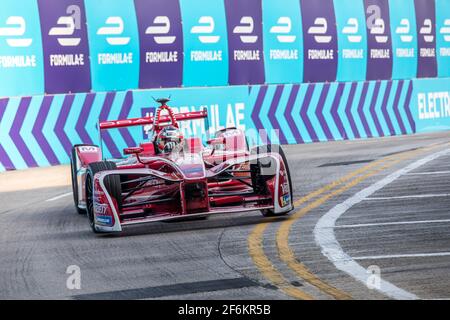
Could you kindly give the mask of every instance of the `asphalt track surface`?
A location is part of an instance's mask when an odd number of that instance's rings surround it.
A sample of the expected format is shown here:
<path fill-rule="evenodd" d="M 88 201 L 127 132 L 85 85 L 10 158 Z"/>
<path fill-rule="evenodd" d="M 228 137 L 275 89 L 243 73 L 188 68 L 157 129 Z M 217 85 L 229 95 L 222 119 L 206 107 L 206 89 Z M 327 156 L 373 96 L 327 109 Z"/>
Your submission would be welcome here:
<path fill-rule="evenodd" d="M 95 235 L 90 231 L 86 217 L 77 215 L 73 206 L 69 181 L 70 170 L 67 166 L 35 169 L 0 174 L 0 299 L 418 299 L 449 299 L 450 292 L 450 133 L 440 133 L 364 140 L 285 146 L 295 190 L 296 211 L 288 217 L 267 219 L 257 212 L 212 216 L 207 220 L 135 226 L 118 235 Z M 81 272 L 81 290 L 67 289 L 67 267 L 77 265 Z"/>

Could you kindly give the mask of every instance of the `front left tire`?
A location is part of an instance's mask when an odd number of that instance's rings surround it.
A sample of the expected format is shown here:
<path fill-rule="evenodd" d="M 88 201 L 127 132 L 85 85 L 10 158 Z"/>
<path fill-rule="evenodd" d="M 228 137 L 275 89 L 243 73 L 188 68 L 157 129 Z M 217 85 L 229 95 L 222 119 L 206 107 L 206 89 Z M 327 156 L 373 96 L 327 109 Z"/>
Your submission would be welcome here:
<path fill-rule="evenodd" d="M 94 185 L 93 183 L 95 174 L 99 172 L 111 170 L 116 170 L 117 168 L 115 162 L 105 161 L 89 163 L 88 170 L 86 176 L 86 185 L 85 189 L 86 195 L 86 209 L 88 217 L 90 227 L 94 233 L 99 233 L 95 225 L 94 202 L 93 193 L 94 189 Z M 119 175 L 110 175 L 105 178 L 105 186 L 110 196 L 116 199 L 119 209 L 121 206 L 121 184 Z"/>

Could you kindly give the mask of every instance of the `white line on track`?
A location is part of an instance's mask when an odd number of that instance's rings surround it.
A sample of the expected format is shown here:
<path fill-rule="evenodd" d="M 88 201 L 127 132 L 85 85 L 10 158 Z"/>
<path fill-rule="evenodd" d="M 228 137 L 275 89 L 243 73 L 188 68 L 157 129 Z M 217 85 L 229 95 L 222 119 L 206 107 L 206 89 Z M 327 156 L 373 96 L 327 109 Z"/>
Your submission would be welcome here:
<path fill-rule="evenodd" d="M 337 205 L 320 218 L 314 229 L 315 242 L 320 246 L 323 254 L 334 264 L 336 268 L 348 274 L 365 285 L 369 279 L 370 273 L 347 254 L 343 250 L 340 245 L 335 236 L 334 229 L 337 219 L 345 213 L 349 209 L 400 177 L 416 169 L 437 158 L 450 153 L 450 148 L 442 151 L 432 154 L 409 165 L 393 173 L 374 184 L 360 191 L 342 203 Z M 419 299 L 416 295 L 398 287 L 384 279 L 380 279 L 380 285 L 377 290 L 390 297 L 396 299 Z"/>
<path fill-rule="evenodd" d="M 439 220 L 429 220 L 409 221 L 392 222 L 380 223 L 374 223 L 360 224 L 340 225 L 334 226 L 334 228 L 351 228 L 364 227 L 383 226 L 404 225 L 415 224 L 419 224 L 440 223 L 450 223 L 450 219 L 441 219 Z"/>
<path fill-rule="evenodd" d="M 72 192 L 67 192 L 69 193 L 62 194 L 46 200 L 46 202 L 50 202 L 55 201 L 68 196 L 72 195 Z"/>
<path fill-rule="evenodd" d="M 435 171 L 433 172 L 416 172 L 405 174 L 408 175 L 439 175 L 450 174 L 450 171 Z"/>
<path fill-rule="evenodd" d="M 375 201 L 384 200 L 382 201 L 391 200 L 412 199 L 428 198 L 445 197 L 449 197 L 450 195 L 450 194 L 425 194 L 423 195 L 412 195 L 392 197 L 372 197 L 363 199 L 363 200 L 368 201 Z"/>
<path fill-rule="evenodd" d="M 438 252 L 436 253 L 426 253 L 406 254 L 401 254 L 385 255 L 371 256 L 351 257 L 355 260 L 372 260 L 381 259 L 402 258 L 407 258 L 428 257 L 450 256 L 450 252 Z"/>

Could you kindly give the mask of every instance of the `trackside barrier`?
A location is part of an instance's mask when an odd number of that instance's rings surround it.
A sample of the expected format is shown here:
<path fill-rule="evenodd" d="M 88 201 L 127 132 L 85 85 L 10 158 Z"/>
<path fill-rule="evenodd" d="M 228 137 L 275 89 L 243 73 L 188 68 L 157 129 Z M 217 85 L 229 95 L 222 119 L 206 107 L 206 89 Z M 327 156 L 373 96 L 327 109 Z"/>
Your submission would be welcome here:
<path fill-rule="evenodd" d="M 198 111 L 207 107 L 211 131 L 226 126 L 235 126 L 245 130 L 248 135 L 268 143 L 297 144 L 322 141 L 356 139 L 407 134 L 440 130 L 450 130 L 450 78 L 444 79 L 388 80 L 383 81 L 281 85 L 267 85 L 173 89 L 125 91 L 100 93 L 55 95 L 0 99 L 0 171 L 69 163 L 70 146 L 80 143 L 98 143 L 97 121 L 140 117 L 153 113 L 156 105 L 152 97 L 172 96 L 171 104 L 179 112 Z M 107 156 L 120 156 L 123 148 L 133 146 L 147 138 L 144 130 L 140 127 L 126 129 L 116 129 L 103 133 L 102 140 Z M 182 128 L 187 136 L 205 134 L 203 120 L 183 123 Z M 266 130 L 268 135 L 261 134 L 260 130 Z"/>
<path fill-rule="evenodd" d="M 412 79 L 417 78 L 444 78 L 450 76 L 450 0 L 194 0 L 1 0 L 0 5 L 0 97 L 116 91 L 179 87 L 212 87 L 234 85 L 251 85 Z"/>

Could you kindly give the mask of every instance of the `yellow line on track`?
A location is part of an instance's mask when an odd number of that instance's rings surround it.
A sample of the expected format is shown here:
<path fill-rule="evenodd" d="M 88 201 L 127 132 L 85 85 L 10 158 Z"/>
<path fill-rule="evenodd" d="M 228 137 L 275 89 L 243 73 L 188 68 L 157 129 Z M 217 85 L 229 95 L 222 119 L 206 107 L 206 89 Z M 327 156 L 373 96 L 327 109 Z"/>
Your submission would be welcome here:
<path fill-rule="evenodd" d="M 269 259 L 265 254 L 263 248 L 263 241 L 262 237 L 265 230 L 271 221 L 267 221 L 256 226 L 248 239 L 248 249 L 251 257 L 254 263 L 265 278 L 288 295 L 294 298 L 304 300 L 312 300 L 313 297 L 288 283 L 288 282 L 279 271 L 278 272 Z"/>
<path fill-rule="evenodd" d="M 390 167 L 401 160 L 396 160 L 398 161 L 391 162 L 377 169 L 370 170 L 368 173 L 356 178 L 338 189 L 314 201 L 291 216 L 291 219 L 284 221 L 279 228 L 276 237 L 277 246 L 281 260 L 300 277 L 320 290 L 339 300 L 348 300 L 352 297 L 347 293 L 332 286 L 323 281 L 307 269 L 305 265 L 297 260 L 294 253 L 291 249 L 288 242 L 289 235 L 291 228 L 295 221 L 314 209 L 325 203 L 330 199 L 341 194 L 347 190 L 357 185 L 372 176 Z"/>
<path fill-rule="evenodd" d="M 310 193 L 294 202 L 294 206 L 299 206 L 320 195 L 333 189 L 359 175 L 366 172 L 368 173 L 353 180 L 342 187 L 316 200 L 307 206 L 296 212 L 290 219 L 283 222 L 278 230 L 276 238 L 277 246 L 281 260 L 299 276 L 309 283 L 326 293 L 337 299 L 351 299 L 350 295 L 324 282 L 308 270 L 302 263 L 298 262 L 288 243 L 289 233 L 291 228 L 295 221 L 314 209 L 323 204 L 331 198 L 340 194 L 379 172 L 390 167 L 406 158 L 411 157 L 415 154 L 433 148 L 431 146 L 425 149 L 410 151 L 406 152 L 401 155 L 398 154 L 381 159 L 352 172 L 348 175 Z M 257 225 L 248 237 L 248 247 L 249 253 L 254 263 L 264 277 L 291 297 L 309 300 L 314 298 L 310 295 L 299 289 L 291 285 L 287 279 L 278 271 L 264 252 L 263 245 L 263 235 L 268 225 L 277 219 L 271 219 Z M 395 160 L 378 168 L 378 166 L 390 161 Z"/>

